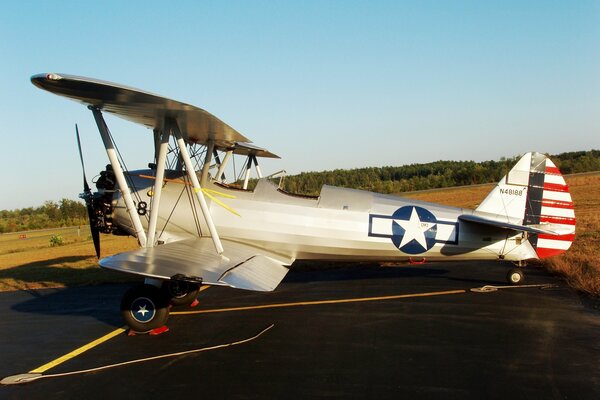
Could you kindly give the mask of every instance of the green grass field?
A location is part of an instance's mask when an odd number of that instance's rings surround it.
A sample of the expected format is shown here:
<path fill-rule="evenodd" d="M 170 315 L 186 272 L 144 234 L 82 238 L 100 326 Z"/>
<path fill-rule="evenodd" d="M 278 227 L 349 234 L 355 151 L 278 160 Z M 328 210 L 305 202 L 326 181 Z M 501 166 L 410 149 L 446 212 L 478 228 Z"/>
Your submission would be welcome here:
<path fill-rule="evenodd" d="M 32 231 L 0 234 L 0 255 L 26 252 L 35 249 L 49 247 L 51 238 L 54 236 L 61 237 L 64 245 L 80 242 L 85 240 L 89 240 L 90 234 L 89 226 L 83 226 L 79 227 L 75 227 L 48 229 Z"/>

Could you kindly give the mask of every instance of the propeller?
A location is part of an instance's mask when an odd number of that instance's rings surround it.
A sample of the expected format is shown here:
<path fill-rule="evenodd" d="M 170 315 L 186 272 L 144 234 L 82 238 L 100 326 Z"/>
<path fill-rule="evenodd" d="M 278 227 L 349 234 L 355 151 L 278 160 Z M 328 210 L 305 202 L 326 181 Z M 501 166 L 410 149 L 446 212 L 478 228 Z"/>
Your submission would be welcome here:
<path fill-rule="evenodd" d="M 96 223 L 96 218 L 93 201 L 93 195 L 86 178 L 84 162 L 80 137 L 77 124 L 76 125 L 76 134 L 79 153 L 82 167 L 83 175 L 83 182 L 84 192 L 80 196 L 86 203 L 92 238 L 97 258 L 99 259 L 100 255 L 100 233 Z"/>

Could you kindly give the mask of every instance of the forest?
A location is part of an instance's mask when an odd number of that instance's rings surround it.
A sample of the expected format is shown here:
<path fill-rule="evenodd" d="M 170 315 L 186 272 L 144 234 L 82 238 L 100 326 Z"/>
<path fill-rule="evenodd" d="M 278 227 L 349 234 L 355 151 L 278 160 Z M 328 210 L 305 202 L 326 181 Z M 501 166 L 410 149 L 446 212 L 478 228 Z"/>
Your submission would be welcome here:
<path fill-rule="evenodd" d="M 285 177 L 283 188 L 290 192 L 314 195 L 318 194 L 323 184 L 360 189 L 389 194 L 395 194 L 412 191 L 459 186 L 497 182 L 507 173 L 521 156 L 511 158 L 503 158 L 498 161 L 485 161 L 481 162 L 467 161 L 439 161 L 423 164 L 415 164 L 400 166 L 394 166 L 374 167 L 316 172 L 306 172 Z M 600 171 L 600 150 L 595 150 L 586 151 L 570 152 L 549 156 L 559 168 L 563 174 L 569 174 L 594 171 Z"/>
<path fill-rule="evenodd" d="M 13 210 L 0 210 L 0 233 L 16 232 L 20 231 L 71 226 L 88 224 L 87 210 L 84 204 L 80 201 L 63 198 L 60 202 L 46 201 L 42 206 L 36 207 L 30 207 Z"/>
<path fill-rule="evenodd" d="M 316 172 L 307 172 L 285 177 L 283 188 L 289 192 L 314 195 L 318 194 L 323 184 L 360 189 L 390 194 L 429 189 L 497 182 L 508 172 L 520 157 L 503 158 L 498 161 L 439 161 L 423 164 L 416 164 L 397 166 L 374 167 Z M 0 233 L 87 224 L 87 212 L 84 204 L 80 201 L 63 198 L 60 202 L 46 201 L 42 206 L 0 211 Z M 596 171 L 600 171 L 600 150 L 590 150 L 549 155 L 563 174 L 569 174 Z"/>

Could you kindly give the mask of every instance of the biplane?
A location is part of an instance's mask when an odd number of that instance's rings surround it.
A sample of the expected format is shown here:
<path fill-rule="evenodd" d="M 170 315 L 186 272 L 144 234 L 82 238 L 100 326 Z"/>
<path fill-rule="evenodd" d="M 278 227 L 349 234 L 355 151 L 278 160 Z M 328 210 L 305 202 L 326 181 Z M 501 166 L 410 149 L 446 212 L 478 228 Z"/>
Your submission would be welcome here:
<path fill-rule="evenodd" d="M 93 115 L 110 162 L 96 182 L 97 190 L 93 193 L 84 175 L 84 191 L 81 195 L 87 206 L 96 253 L 100 258 L 99 233 L 134 235 L 141 248 L 100 259 L 99 264 L 104 268 L 141 276 L 145 283 L 134 286 L 124 294 L 121 305 L 122 316 L 134 332 L 150 332 L 164 326 L 168 318 L 170 305 L 188 305 L 195 300 L 201 285 L 216 285 L 258 291 L 272 291 L 278 286 L 295 260 L 363 261 L 456 260 L 507 260 L 515 263 L 506 276 L 510 284 L 520 284 L 524 278 L 521 268 L 529 260 L 549 257 L 566 251 L 573 241 L 576 221 L 572 199 L 567 185 L 556 165 L 543 154 L 532 152 L 525 154 L 474 211 L 353 189 L 323 186 L 318 197 L 287 192 L 280 183 L 285 171 L 263 177 L 258 159 L 279 157 L 253 143 L 239 132 L 201 108 L 122 85 L 83 77 L 51 73 L 35 75 L 30 79 L 35 86 L 86 105 Z M 104 117 L 106 113 L 150 128 L 155 151 L 150 155 L 148 169 L 125 170 Z M 228 181 L 224 170 L 234 157 L 245 157 L 243 174 Z M 249 176 L 253 169 L 258 177 L 254 186 L 249 187 Z"/>

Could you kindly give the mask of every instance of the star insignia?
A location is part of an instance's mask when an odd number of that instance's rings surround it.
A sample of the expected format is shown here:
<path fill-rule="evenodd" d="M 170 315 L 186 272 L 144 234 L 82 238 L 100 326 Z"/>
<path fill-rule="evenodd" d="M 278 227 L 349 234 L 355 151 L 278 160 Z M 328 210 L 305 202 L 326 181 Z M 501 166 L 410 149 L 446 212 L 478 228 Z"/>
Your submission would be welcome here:
<path fill-rule="evenodd" d="M 428 247 L 426 240 L 425 233 L 427 231 L 435 224 L 427 222 L 421 222 L 418 214 L 415 208 L 413 208 L 409 220 L 395 220 L 395 222 L 401 226 L 405 231 L 405 233 L 403 237 L 399 247 L 402 247 L 407 244 L 414 240 L 421 245 L 423 249 L 427 249 Z"/>
<path fill-rule="evenodd" d="M 144 306 L 140 306 L 139 310 L 136 312 L 139 313 L 143 316 L 141 317 L 145 317 L 145 314 L 150 312 L 150 311 L 146 309 L 147 305 L 142 305 Z"/>
<path fill-rule="evenodd" d="M 392 216 L 392 234 L 391 239 L 395 246 L 402 251 L 409 254 L 420 254 L 425 252 L 432 248 L 436 243 L 437 225 L 437 220 L 431 212 L 424 208 L 416 206 L 406 206 L 398 209 Z"/>

